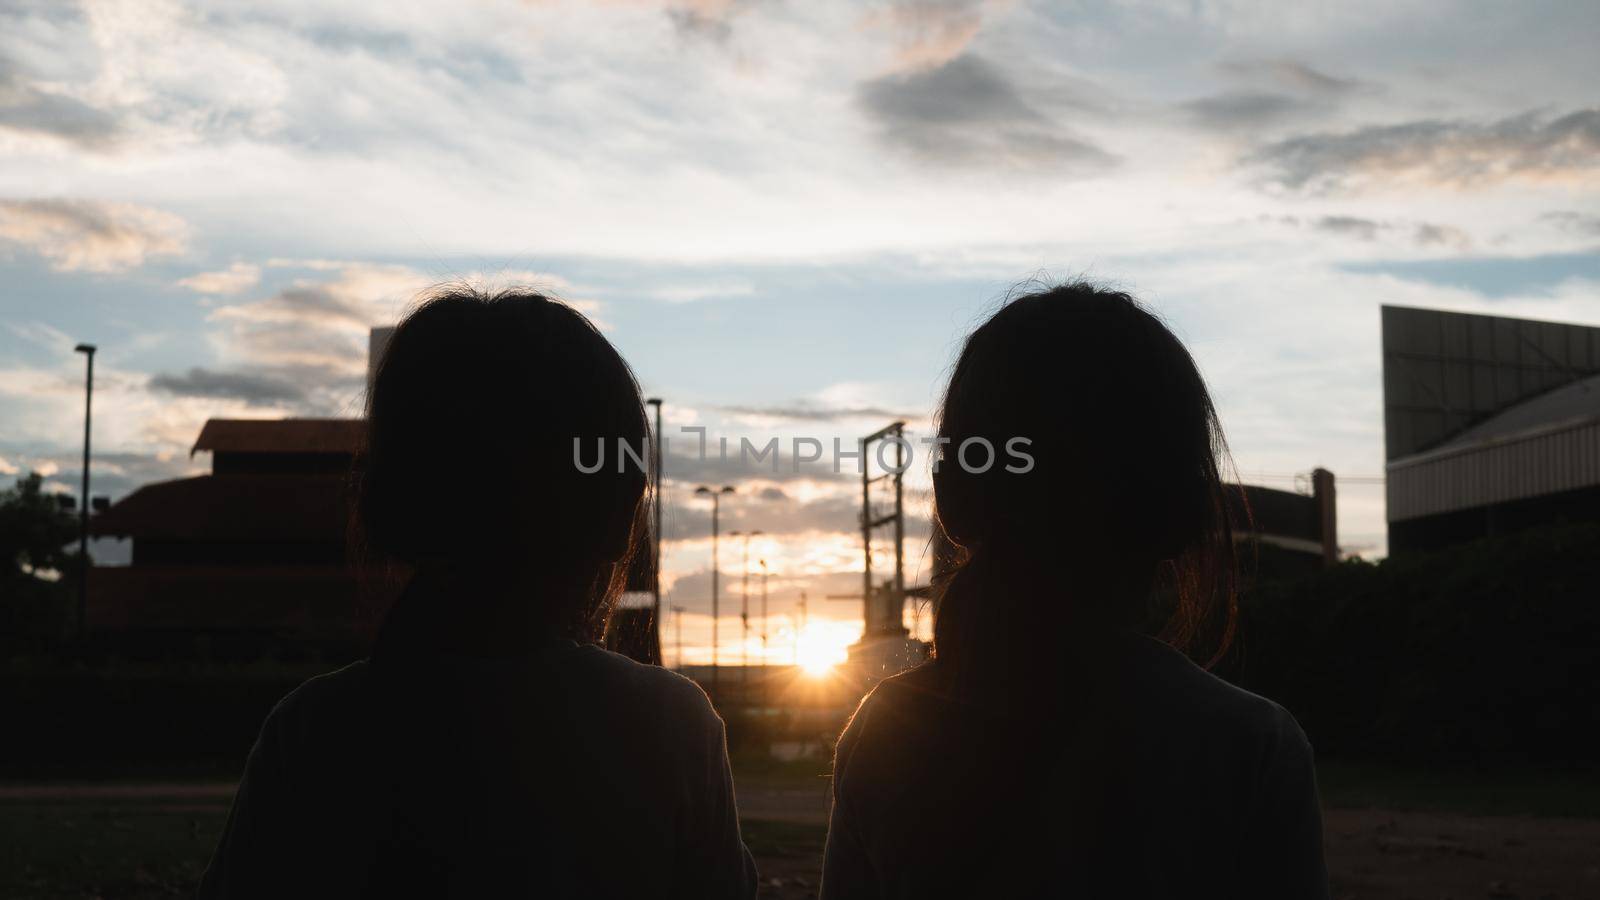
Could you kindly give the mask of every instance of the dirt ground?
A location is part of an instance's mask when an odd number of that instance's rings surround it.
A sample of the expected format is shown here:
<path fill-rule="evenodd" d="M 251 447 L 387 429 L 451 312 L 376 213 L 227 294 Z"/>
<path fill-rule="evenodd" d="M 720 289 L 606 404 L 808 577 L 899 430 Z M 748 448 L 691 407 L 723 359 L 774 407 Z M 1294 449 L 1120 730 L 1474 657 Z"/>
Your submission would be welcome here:
<path fill-rule="evenodd" d="M 190 896 L 225 814 L 230 784 L 152 783 L 135 785 L 0 786 L 0 896 L 15 898 L 115 897 L 160 898 Z M 1326 851 L 1336 899 L 1367 900 L 1600 900 L 1600 820 L 1334 807 L 1326 813 Z M 825 829 L 827 789 L 825 778 L 744 776 L 738 786 L 747 839 L 761 867 L 763 897 L 793 900 L 815 896 Z"/>
<path fill-rule="evenodd" d="M 1600 820 L 1335 807 L 1325 812 L 1325 850 L 1335 899 L 1352 900 L 1600 900 Z M 789 900 L 814 897 L 819 861 L 803 844 L 767 846 L 765 822 L 825 827 L 827 790 L 825 779 L 813 784 L 792 779 L 744 778 L 739 786 L 741 804 L 753 847 L 765 851 L 759 860 L 765 896 Z"/>

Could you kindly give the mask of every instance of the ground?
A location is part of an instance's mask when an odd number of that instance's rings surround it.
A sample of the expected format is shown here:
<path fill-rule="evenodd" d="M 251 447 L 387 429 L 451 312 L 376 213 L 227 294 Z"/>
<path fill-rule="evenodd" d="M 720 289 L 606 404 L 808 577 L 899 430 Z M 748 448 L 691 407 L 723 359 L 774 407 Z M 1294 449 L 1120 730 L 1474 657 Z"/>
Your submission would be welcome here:
<path fill-rule="evenodd" d="M 1416 776 L 1329 767 L 1325 775 L 1326 847 L 1335 897 L 1365 900 L 1470 900 L 1592 900 L 1600 897 L 1600 817 L 1593 780 Z M 222 822 L 231 788 L 227 783 L 174 781 L 165 783 L 0 785 L 0 895 L 9 898 L 165 898 L 190 896 Z M 763 896 L 793 900 L 815 896 L 825 826 L 827 781 L 804 767 L 744 766 L 737 777 L 746 835 L 762 872 Z"/>

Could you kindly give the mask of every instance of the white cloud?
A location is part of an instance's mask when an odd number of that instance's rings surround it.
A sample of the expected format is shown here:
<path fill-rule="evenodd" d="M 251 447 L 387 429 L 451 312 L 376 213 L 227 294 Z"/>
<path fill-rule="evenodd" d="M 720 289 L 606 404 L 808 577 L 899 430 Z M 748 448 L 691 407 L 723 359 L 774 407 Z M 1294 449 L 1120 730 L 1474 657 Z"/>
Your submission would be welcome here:
<path fill-rule="evenodd" d="M 41 255 L 60 271 L 118 272 L 141 265 L 147 257 L 180 254 L 185 248 L 189 229 L 181 218 L 163 211 L 129 203 L 63 199 L 31 199 L 27 200 L 0 200 L 0 240 Z"/>
<path fill-rule="evenodd" d="M 43 322 L 7 322 L 7 329 L 21 339 L 42 349 L 56 352 L 60 352 L 73 346 L 76 342 L 62 330 Z"/>
<path fill-rule="evenodd" d="M 747 280 L 727 280 L 719 282 L 671 284 L 651 288 L 649 292 L 651 296 L 669 303 L 691 303 L 709 299 L 722 299 L 749 296 L 755 294 L 755 286 Z"/>
<path fill-rule="evenodd" d="M 208 318 L 174 326 L 148 372 L 99 361 L 106 385 L 105 439 L 128 453 L 184 450 L 205 415 L 352 411 L 364 374 L 366 328 L 395 320 L 419 289 L 475 271 L 489 283 L 531 283 L 625 329 L 640 372 L 686 422 L 696 406 L 715 426 L 732 408 L 806 414 L 928 406 L 891 383 L 937 380 L 956 343 L 916 350 L 896 343 L 895 328 L 932 321 L 954 340 L 988 299 L 1038 268 L 1116 278 L 1150 291 L 1195 340 L 1219 389 L 1242 461 L 1271 472 L 1321 463 L 1369 475 L 1380 464 L 1375 311 L 1379 301 L 1537 312 L 1557 320 L 1592 316 L 1591 284 L 1492 303 L 1479 294 L 1375 275 L 1351 275 L 1340 264 L 1368 260 L 1460 257 L 1471 246 L 1517 256 L 1592 252 L 1597 203 L 1592 85 L 1600 78 L 1594 3 L 1550 4 L 1537 18 L 1511 6 L 1471 12 L 1445 0 L 1394 0 L 1317 7 L 1247 0 L 1085 6 L 947 0 L 770 4 L 732 0 L 427 4 L 291 1 L 241 10 L 163 1 L 0 4 L 0 195 L 136 199 L 139 204 L 13 199 L 0 205 L 0 242 L 67 273 L 125 273 L 148 296 L 152 282 L 216 295 Z M 782 346 L 785 336 L 759 318 L 780 309 L 690 301 L 781 292 L 862 296 L 814 362 L 750 384 L 711 370 L 732 346 L 728 322 Z M 81 365 L 38 370 L 0 359 L 0 417 L 8 440 L 70 445 L 81 427 Z M 71 346 L 75 274 L 47 284 L 47 300 L 64 311 L 25 307 L 1 334 L 16 345 Z M 1341 194 L 1336 203 L 1302 189 L 1261 191 L 1238 161 L 1265 145 L 1261 158 L 1279 183 L 1391 189 Z M 196 248 L 200 260 L 241 260 L 221 270 L 143 279 L 134 269 Z M 971 302 L 926 310 L 862 291 L 862 277 L 891 291 L 961 294 Z M 1381 499 L 1358 506 L 1356 531 L 1381 533 Z M 128 303 L 129 340 L 141 321 L 175 321 Z"/>
<path fill-rule="evenodd" d="M 203 272 L 178 280 L 179 285 L 203 294 L 235 294 L 254 286 L 259 282 L 261 275 L 261 268 L 254 264 L 234 261 L 227 269 L 209 272 Z"/>

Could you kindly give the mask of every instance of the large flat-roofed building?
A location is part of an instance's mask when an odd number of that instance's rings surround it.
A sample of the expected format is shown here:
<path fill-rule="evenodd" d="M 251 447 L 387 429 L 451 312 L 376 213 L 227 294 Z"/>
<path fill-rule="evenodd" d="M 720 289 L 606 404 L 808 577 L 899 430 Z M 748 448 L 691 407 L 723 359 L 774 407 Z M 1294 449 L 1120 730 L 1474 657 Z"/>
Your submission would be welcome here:
<path fill-rule="evenodd" d="M 1388 306 L 1382 308 L 1382 329 L 1389 552 L 1427 550 L 1558 521 L 1600 521 L 1600 327 Z"/>

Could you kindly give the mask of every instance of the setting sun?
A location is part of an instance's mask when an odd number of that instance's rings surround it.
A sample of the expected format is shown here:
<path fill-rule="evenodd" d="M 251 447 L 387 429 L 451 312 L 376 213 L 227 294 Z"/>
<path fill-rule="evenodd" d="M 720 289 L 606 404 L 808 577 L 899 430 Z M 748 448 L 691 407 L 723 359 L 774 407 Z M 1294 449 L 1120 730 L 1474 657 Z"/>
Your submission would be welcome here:
<path fill-rule="evenodd" d="M 848 648 L 859 636 L 856 626 L 852 624 L 823 621 L 815 621 L 807 624 L 801 631 L 798 638 L 796 656 L 797 663 L 806 675 L 817 679 L 826 675 L 836 666 L 848 660 Z"/>

